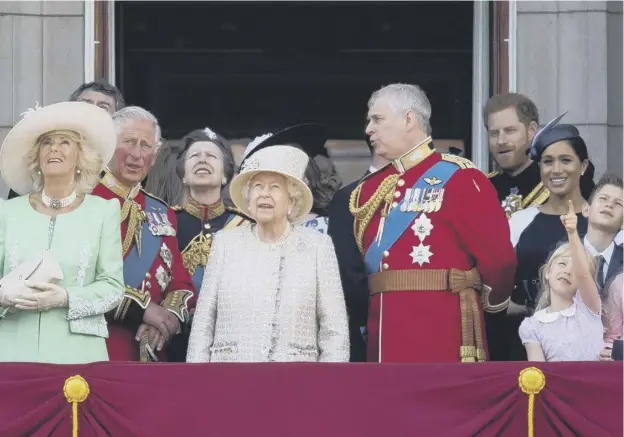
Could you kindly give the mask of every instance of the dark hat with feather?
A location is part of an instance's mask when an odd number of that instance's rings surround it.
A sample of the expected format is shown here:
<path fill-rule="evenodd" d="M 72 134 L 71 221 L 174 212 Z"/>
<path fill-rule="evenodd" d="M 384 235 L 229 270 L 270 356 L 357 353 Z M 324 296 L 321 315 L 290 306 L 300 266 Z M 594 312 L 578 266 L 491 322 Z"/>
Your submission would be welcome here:
<path fill-rule="evenodd" d="M 254 138 L 247 146 L 241 163 L 241 167 L 249 157 L 258 151 L 270 146 L 281 145 L 291 145 L 299 148 L 305 152 L 311 159 L 318 155 L 329 156 L 325 147 L 327 139 L 326 129 L 323 125 L 312 123 L 305 123 L 286 128 L 274 134 L 268 133 Z"/>
<path fill-rule="evenodd" d="M 531 158 L 536 161 L 540 160 L 543 153 L 548 146 L 560 141 L 575 139 L 581 139 L 580 132 L 575 126 L 568 124 L 557 124 L 567 113 L 567 111 L 552 120 L 534 136 L 528 152 Z M 574 147 L 576 152 L 581 160 L 587 159 L 587 149 L 582 147 L 578 150 Z"/>

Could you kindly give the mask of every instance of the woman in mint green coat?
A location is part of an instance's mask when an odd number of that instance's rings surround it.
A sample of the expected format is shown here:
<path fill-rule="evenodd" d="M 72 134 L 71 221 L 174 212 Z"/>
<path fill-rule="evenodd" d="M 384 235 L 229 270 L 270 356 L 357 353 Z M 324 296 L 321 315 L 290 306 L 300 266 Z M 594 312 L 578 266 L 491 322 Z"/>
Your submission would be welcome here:
<path fill-rule="evenodd" d="M 123 296 L 123 265 L 120 232 L 120 207 L 117 199 L 107 200 L 88 194 L 98 182 L 101 169 L 112 157 L 116 144 L 115 128 L 110 115 L 98 107 L 83 102 L 65 102 L 27 111 L 23 119 L 9 132 L 0 151 L 0 170 L 5 183 L 22 196 L 0 203 L 0 269 L 3 278 L 17 267 L 47 254 L 46 258 L 55 260 L 62 272 L 62 279 L 56 283 L 25 281 L 23 286 L 15 286 L 15 281 L 8 281 L 0 289 L 0 361 L 17 361 L 63 363 L 83 363 L 108 360 L 105 340 L 108 335 L 105 314 L 118 306 Z"/>

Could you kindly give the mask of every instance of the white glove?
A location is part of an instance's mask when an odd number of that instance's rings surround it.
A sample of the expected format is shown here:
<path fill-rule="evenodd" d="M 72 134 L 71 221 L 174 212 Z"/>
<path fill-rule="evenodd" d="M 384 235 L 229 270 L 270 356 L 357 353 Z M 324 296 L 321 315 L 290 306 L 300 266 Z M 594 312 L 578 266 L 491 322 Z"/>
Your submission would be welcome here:
<path fill-rule="evenodd" d="M 0 286 L 0 307 L 8 307 L 13 309 L 15 304 L 15 300 L 20 297 L 20 288 Z"/>
<path fill-rule="evenodd" d="M 20 310 L 41 311 L 46 311 L 55 308 L 68 307 L 68 295 L 65 289 L 55 284 L 42 282 L 36 283 L 26 281 L 25 285 L 31 289 L 33 293 L 24 294 L 14 299 L 15 307 Z"/>

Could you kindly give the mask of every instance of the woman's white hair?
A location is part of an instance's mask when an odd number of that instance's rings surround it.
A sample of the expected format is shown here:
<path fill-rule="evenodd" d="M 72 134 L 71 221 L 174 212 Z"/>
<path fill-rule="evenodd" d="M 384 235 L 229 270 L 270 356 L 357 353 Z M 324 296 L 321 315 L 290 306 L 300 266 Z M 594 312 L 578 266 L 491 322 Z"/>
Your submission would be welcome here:
<path fill-rule="evenodd" d="M 288 222 L 293 222 L 292 218 L 298 216 L 299 212 L 302 207 L 303 195 L 303 191 L 297 185 L 287 178 L 288 177 L 283 176 L 287 184 L 286 184 L 290 200 L 293 202 L 293 207 L 288 216 Z M 244 185 L 242 189 L 242 194 L 244 202 L 248 204 L 250 199 L 249 194 L 251 185 L 256 176 L 263 173 L 258 173 L 251 177 Z"/>
<path fill-rule="evenodd" d="M 162 143 L 162 136 L 161 138 L 162 131 L 157 119 L 150 111 L 138 106 L 127 106 L 114 113 L 113 118 L 117 134 L 118 135 L 122 133 L 124 124 L 130 120 L 143 120 L 154 123 L 155 128 L 155 145 L 159 147 Z"/>
<path fill-rule="evenodd" d="M 430 119 L 432 110 L 430 102 L 425 93 L 419 86 L 415 85 L 399 83 L 395 83 L 383 87 L 373 93 L 368 102 L 368 109 L 379 99 L 382 98 L 386 99 L 390 107 L 395 114 L 399 116 L 404 116 L 408 111 L 413 111 L 417 118 L 423 130 L 427 135 L 431 135 L 431 130 Z"/>
<path fill-rule="evenodd" d="M 59 135 L 65 136 L 77 143 L 78 148 L 75 179 L 75 189 L 78 194 L 89 194 L 99 182 L 102 165 L 102 157 L 94 148 L 90 146 L 81 134 L 73 131 L 68 131 L 60 130 L 58 131 L 52 131 L 41 135 L 29 151 L 27 155 L 28 169 L 33 180 L 33 187 L 36 192 L 40 191 L 44 188 L 45 182 L 41 170 L 39 151 L 43 141 L 49 137 Z"/>

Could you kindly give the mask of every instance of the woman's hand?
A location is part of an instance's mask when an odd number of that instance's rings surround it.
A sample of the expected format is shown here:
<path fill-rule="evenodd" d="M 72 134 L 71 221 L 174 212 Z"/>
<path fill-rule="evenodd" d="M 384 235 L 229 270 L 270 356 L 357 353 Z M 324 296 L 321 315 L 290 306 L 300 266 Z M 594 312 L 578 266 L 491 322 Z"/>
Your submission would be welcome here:
<path fill-rule="evenodd" d="M 567 214 L 560 216 L 562 223 L 566 230 L 569 235 L 577 232 L 577 227 L 578 219 L 576 213 L 575 213 L 573 204 L 571 200 L 569 200 L 569 210 Z"/>
<path fill-rule="evenodd" d="M 32 292 L 15 298 L 15 308 L 20 310 L 39 311 L 46 311 L 55 308 L 67 307 L 68 303 L 68 295 L 65 289 L 55 284 L 42 282 L 36 283 L 25 281 L 25 285 L 30 288 Z"/>

